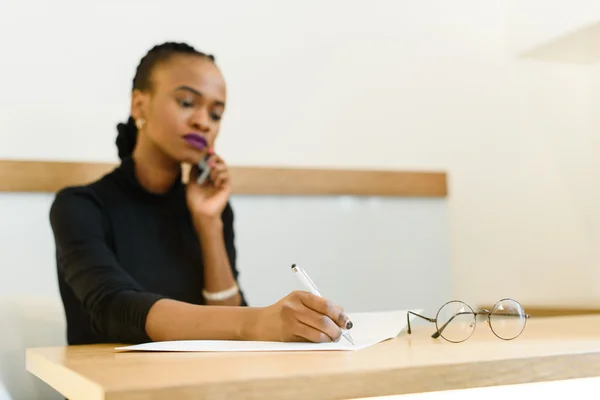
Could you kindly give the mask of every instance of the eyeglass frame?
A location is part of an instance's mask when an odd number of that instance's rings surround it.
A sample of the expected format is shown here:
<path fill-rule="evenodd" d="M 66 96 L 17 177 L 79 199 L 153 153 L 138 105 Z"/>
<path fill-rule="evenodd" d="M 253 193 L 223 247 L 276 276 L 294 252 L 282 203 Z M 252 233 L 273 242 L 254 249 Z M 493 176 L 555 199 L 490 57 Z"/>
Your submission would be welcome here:
<path fill-rule="evenodd" d="M 459 300 L 452 300 L 443 304 L 438 310 L 435 318 L 431 318 L 409 311 L 407 313 L 407 333 L 411 335 L 412 331 L 410 324 L 410 315 L 412 314 L 436 325 L 436 331 L 430 336 L 435 339 L 441 336 L 443 339 L 451 343 L 461 343 L 469 339 L 475 330 L 477 325 L 477 316 L 482 315 L 487 315 L 487 319 L 490 329 L 495 336 L 502 340 L 508 341 L 513 340 L 519 337 L 525 329 L 527 322 L 531 315 L 524 313 L 525 322 L 519 334 L 509 339 L 501 337 L 495 332 L 492 326 L 491 321 L 492 311 L 485 309 L 480 309 L 479 311 L 475 312 L 469 304 Z M 460 341 L 452 341 L 441 335 L 445 329 L 454 318 L 459 315 L 467 315 L 472 314 L 474 318 L 475 327 L 468 337 Z M 471 312 L 458 313 L 453 316 L 440 328 L 437 321 L 440 311 L 447 305 L 455 302 L 461 303 L 469 308 Z M 525 310 L 521 303 L 511 298 L 504 298 L 497 301 L 492 308 L 492 310 L 500 303 L 504 301 L 511 301 L 517 303 L 524 312 Z"/>

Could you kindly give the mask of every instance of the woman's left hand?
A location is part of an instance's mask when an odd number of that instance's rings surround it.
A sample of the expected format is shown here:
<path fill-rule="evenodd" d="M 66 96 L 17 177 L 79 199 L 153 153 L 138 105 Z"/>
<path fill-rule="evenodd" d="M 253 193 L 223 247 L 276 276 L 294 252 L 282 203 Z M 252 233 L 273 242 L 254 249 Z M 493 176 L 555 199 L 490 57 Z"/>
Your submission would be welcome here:
<path fill-rule="evenodd" d="M 213 220 L 218 217 L 219 221 L 231 193 L 231 183 L 228 169 L 223 159 L 211 151 L 210 157 L 207 161 L 211 169 L 210 176 L 201 186 L 196 182 L 199 172 L 197 167 L 193 166 L 190 171 L 189 180 L 187 186 L 187 205 L 194 219 L 198 222 L 205 220 Z"/>

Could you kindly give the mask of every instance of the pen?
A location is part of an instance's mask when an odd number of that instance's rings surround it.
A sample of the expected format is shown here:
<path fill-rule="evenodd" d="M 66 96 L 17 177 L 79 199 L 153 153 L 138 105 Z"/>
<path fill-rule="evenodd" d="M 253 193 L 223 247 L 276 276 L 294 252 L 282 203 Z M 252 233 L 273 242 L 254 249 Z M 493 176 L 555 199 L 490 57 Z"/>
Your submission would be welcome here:
<path fill-rule="evenodd" d="M 305 271 L 300 267 L 295 264 L 292 265 L 292 270 L 305 287 L 313 294 L 317 296 L 322 297 L 318 290 L 316 286 Z M 341 329 L 342 331 L 342 335 L 354 346 L 354 341 L 351 335 L 345 329 Z M 352 322 L 348 321 L 347 326 L 352 327 Z"/>

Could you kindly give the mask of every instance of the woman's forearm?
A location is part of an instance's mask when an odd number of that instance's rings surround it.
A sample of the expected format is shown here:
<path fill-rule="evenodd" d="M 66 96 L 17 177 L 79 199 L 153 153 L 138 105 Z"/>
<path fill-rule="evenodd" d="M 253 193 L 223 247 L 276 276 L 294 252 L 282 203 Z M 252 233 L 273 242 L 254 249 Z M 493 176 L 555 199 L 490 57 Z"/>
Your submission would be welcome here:
<path fill-rule="evenodd" d="M 204 277 L 204 289 L 208 292 L 218 292 L 232 288 L 236 283 L 234 278 L 225 246 L 223 235 L 223 224 L 220 218 L 216 219 L 202 220 L 195 222 L 195 227 L 200 240 L 203 255 Z M 217 305 L 240 306 L 242 299 L 239 292 L 227 299 L 220 301 L 216 301 L 206 300 L 207 304 L 212 305 Z"/>
<path fill-rule="evenodd" d="M 169 299 L 160 299 L 151 307 L 146 319 L 146 332 L 152 341 L 189 340 L 201 340 L 205 339 L 216 340 L 253 340 L 255 324 L 258 316 L 259 308 L 247 307 L 205 306 L 191 304 Z"/>

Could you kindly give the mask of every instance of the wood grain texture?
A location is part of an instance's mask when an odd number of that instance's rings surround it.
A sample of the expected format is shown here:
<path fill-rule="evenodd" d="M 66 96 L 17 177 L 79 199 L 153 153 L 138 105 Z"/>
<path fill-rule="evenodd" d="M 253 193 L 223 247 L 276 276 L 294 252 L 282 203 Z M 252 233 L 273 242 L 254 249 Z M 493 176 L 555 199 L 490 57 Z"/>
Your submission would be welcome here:
<path fill-rule="evenodd" d="M 414 329 L 412 335 L 402 334 L 397 338 L 357 352 L 247 353 L 115 353 L 112 345 L 80 346 L 28 349 L 26 355 L 27 369 L 72 400 L 85 399 L 131 400 L 144 399 L 296 399 L 333 400 L 492 386 L 600 376 L 600 315 L 530 319 L 524 333 L 514 341 L 503 341 L 495 337 L 485 323 L 478 324 L 475 334 L 466 342 L 455 344 L 430 338 L 434 326 L 422 326 Z"/>
<path fill-rule="evenodd" d="M 234 194 L 265 195 L 336 195 L 434 197 L 445 197 L 447 193 L 446 173 L 442 172 L 415 172 L 393 171 L 295 168 L 253 167 L 235 166 L 230 168 Z M 117 164 L 105 163 L 97 163 L 42 161 L 0 160 L 0 192 L 55 192 L 66 186 L 85 184 L 97 179 L 114 168 Z"/>

